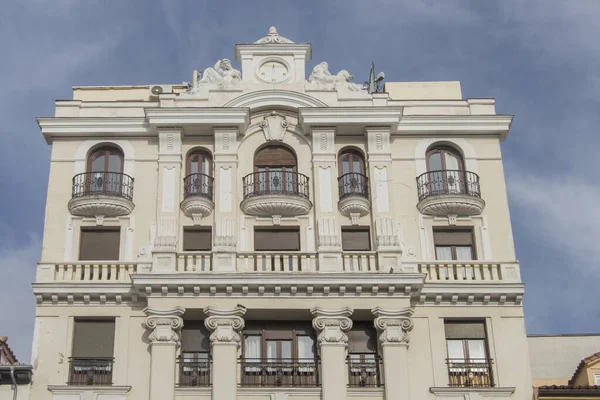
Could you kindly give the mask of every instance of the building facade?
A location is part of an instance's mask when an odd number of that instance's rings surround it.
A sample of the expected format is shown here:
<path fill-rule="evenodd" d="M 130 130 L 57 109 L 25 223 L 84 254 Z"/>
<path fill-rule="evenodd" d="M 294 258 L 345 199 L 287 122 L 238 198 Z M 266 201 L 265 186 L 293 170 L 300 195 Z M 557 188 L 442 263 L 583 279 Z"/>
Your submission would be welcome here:
<path fill-rule="evenodd" d="M 532 389 L 522 304 L 524 290 L 514 249 L 500 148 L 513 117 L 496 114 L 493 99 L 463 99 L 459 82 L 387 82 L 384 91 L 374 75 L 365 89 L 345 70 L 332 74 L 326 61 L 309 68 L 311 45 L 291 42 L 272 28 L 262 40 L 234 46 L 240 71 L 227 59 L 194 74 L 191 84 L 130 86 L 74 87 L 72 100 L 56 101 L 55 117 L 37 119 L 43 135 L 52 148 L 43 248 L 34 286 L 37 308 L 33 348 L 34 381 L 32 399 L 253 399 L 531 399 Z"/>

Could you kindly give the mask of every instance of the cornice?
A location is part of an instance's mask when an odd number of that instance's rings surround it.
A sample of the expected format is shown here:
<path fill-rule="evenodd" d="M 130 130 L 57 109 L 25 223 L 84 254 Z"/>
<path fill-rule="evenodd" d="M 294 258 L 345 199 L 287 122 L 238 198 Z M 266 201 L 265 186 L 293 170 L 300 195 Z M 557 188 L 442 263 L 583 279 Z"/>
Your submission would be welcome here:
<path fill-rule="evenodd" d="M 392 134 L 399 134 L 404 135 L 413 134 L 421 136 L 425 134 L 433 134 L 437 136 L 449 135 L 454 136 L 458 134 L 465 135 L 486 135 L 499 136 L 501 140 L 505 139 L 512 123 L 513 115 L 457 115 L 453 116 L 443 115 L 418 115 L 404 115 L 397 128 Z"/>
<path fill-rule="evenodd" d="M 105 137 L 118 136 L 147 136 L 152 135 L 152 131 L 145 118 L 141 117 L 38 117 L 36 119 L 44 137 L 49 145 L 55 137 L 71 137 L 92 136 L 96 135 Z"/>
<path fill-rule="evenodd" d="M 394 132 L 397 129 L 402 117 L 403 107 L 393 106 L 378 107 L 366 106 L 360 106 L 358 107 L 338 107 L 316 108 L 299 108 L 299 123 L 308 134 L 311 127 L 342 126 L 356 126 L 360 127 L 375 126 L 390 126 Z"/>

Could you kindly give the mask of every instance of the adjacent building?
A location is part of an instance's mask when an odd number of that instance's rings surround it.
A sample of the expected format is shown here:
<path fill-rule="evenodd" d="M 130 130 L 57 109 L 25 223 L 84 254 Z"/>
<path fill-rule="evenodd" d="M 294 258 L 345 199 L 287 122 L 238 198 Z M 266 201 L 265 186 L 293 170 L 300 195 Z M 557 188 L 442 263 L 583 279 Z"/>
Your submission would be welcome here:
<path fill-rule="evenodd" d="M 32 366 L 21 364 L 8 344 L 8 336 L 0 336 L 0 399 L 5 399 L 22 400 L 29 399 L 29 385 L 31 381 Z"/>
<path fill-rule="evenodd" d="M 514 250 L 500 144 L 508 135 L 513 116 L 496 114 L 494 99 L 463 99 L 459 82 L 386 82 L 372 73 L 367 85 L 356 84 L 348 71 L 331 72 L 326 62 L 311 63 L 311 44 L 291 42 L 272 27 L 266 36 L 253 43 L 235 45 L 236 66 L 226 59 L 193 75 L 192 83 L 127 86 L 73 87 L 73 99 L 56 101 L 55 116 L 37 119 L 44 138 L 52 148 L 42 255 L 34 287 L 37 305 L 33 350 L 34 377 L 31 399 L 231 400 L 294 399 L 532 399 L 532 386 L 522 304 L 524 290 Z"/>

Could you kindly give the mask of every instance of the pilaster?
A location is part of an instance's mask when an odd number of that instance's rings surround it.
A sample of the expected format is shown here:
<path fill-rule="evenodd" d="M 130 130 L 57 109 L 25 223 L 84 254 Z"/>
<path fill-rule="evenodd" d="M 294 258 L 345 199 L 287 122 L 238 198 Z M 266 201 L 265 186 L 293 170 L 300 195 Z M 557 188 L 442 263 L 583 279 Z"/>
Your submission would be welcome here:
<path fill-rule="evenodd" d="M 181 317 L 185 311 L 182 307 L 176 307 L 172 309 L 157 309 L 146 307 L 143 312 L 148 316 L 144 322 L 144 327 L 150 331 L 148 337 L 150 341 L 151 364 L 150 367 L 150 400 L 175 400 L 176 352 L 180 340 L 179 333 L 183 325 L 183 321 Z"/>
<path fill-rule="evenodd" d="M 236 196 L 238 192 L 238 176 L 237 141 L 238 129 L 234 127 L 214 128 L 215 148 L 214 158 L 215 180 L 218 184 L 215 188 L 215 202 L 214 219 L 215 217 L 213 252 L 213 270 L 217 272 L 231 272 L 236 270 L 236 258 L 235 254 L 237 247 L 236 233 L 238 200 Z"/>
<path fill-rule="evenodd" d="M 319 195 L 315 197 L 315 215 L 318 230 L 317 243 L 317 248 L 319 260 L 319 270 L 324 272 L 343 271 L 342 260 L 341 229 L 337 221 L 337 178 L 338 174 L 336 165 L 335 138 L 335 127 L 326 128 L 311 128 L 313 147 L 313 167 L 314 185 L 313 192 Z"/>
<path fill-rule="evenodd" d="M 212 400 L 237 400 L 237 364 L 238 352 L 241 342 L 241 331 L 245 324 L 242 316 L 246 313 L 246 308 L 238 306 L 234 309 L 228 310 L 219 309 L 209 306 L 204 309 L 204 313 L 208 316 L 205 320 L 205 325 L 211 332 L 210 338 L 213 363 L 212 376 Z"/>
<path fill-rule="evenodd" d="M 379 271 L 384 273 L 393 272 L 401 272 L 401 260 L 402 252 L 398 235 L 398 230 L 394 217 L 392 197 L 390 184 L 393 174 L 391 152 L 391 127 L 366 127 L 365 130 L 370 181 L 370 187 L 373 199 L 371 212 L 375 229 L 375 242 L 378 259 Z"/>
<path fill-rule="evenodd" d="M 348 337 L 346 333 L 352 326 L 352 321 L 349 317 L 353 312 L 352 308 L 347 307 L 337 310 L 330 310 L 319 307 L 311 308 L 311 313 L 314 317 L 313 322 L 313 327 L 318 333 L 317 342 L 321 360 L 321 368 L 322 400 L 347 400 L 347 368 L 345 368 L 346 354 L 346 350 L 348 342 Z"/>
<path fill-rule="evenodd" d="M 174 272 L 176 268 L 176 256 L 179 225 L 179 208 L 181 188 L 181 169 L 182 165 L 181 144 L 182 128 L 158 128 L 159 145 L 158 162 L 157 217 L 157 231 L 152 252 L 153 264 L 152 271 L 157 273 Z"/>
<path fill-rule="evenodd" d="M 409 308 L 394 310 L 383 309 L 379 307 L 376 307 L 371 310 L 375 317 L 374 323 L 379 335 L 378 340 L 384 362 L 383 365 L 383 374 L 385 385 L 385 399 L 395 399 L 410 400 L 408 358 L 409 334 L 413 327 L 413 323 L 411 317 L 414 311 Z"/>

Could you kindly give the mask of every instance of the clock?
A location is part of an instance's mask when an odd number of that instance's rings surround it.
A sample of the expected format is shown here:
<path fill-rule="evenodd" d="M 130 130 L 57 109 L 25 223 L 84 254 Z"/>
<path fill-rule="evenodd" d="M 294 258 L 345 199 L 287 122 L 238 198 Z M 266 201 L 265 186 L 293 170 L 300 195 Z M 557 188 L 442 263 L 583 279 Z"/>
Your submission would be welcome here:
<path fill-rule="evenodd" d="M 288 79 L 289 75 L 289 71 L 287 66 L 283 63 L 278 61 L 268 61 L 259 66 L 258 72 L 258 76 L 263 82 L 268 83 L 279 83 L 283 82 Z"/>

